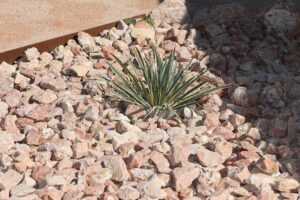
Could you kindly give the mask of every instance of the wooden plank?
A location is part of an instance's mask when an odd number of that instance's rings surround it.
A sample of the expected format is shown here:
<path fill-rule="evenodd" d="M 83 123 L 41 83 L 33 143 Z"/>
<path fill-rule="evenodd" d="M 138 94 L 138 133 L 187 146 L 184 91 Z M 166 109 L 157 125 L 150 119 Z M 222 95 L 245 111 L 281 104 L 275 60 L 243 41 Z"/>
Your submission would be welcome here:
<path fill-rule="evenodd" d="M 113 26 L 118 20 L 142 15 L 151 11 L 160 2 L 157 0 L 72 0 L 42 0 L 0 0 L 0 61 L 11 61 L 20 56 L 25 49 L 32 46 L 38 47 L 42 51 L 47 51 L 60 44 L 64 43 L 75 35 L 78 31 L 86 31 L 94 34 L 106 28 Z"/>

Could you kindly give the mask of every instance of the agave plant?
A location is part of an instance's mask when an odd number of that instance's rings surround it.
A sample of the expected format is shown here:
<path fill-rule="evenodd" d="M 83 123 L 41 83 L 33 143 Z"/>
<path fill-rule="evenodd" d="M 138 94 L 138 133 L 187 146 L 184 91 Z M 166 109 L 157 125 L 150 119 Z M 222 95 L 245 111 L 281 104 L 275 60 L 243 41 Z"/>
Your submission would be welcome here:
<path fill-rule="evenodd" d="M 147 114 L 146 117 L 158 116 L 167 118 L 176 114 L 182 109 L 184 108 L 198 103 L 200 99 L 217 90 L 223 88 L 210 83 L 211 82 L 204 76 L 205 70 L 201 71 L 197 76 L 188 76 L 191 64 L 184 67 L 179 65 L 176 60 L 175 54 L 173 51 L 167 58 L 163 59 L 160 56 L 155 47 L 152 47 L 152 54 L 144 57 L 138 49 L 134 49 L 135 62 L 131 63 L 132 68 L 129 67 L 116 58 L 119 63 L 124 67 L 122 72 L 111 66 L 112 71 L 115 75 L 115 77 L 111 83 L 112 88 L 115 95 L 118 99 L 138 106 L 145 110 Z"/>

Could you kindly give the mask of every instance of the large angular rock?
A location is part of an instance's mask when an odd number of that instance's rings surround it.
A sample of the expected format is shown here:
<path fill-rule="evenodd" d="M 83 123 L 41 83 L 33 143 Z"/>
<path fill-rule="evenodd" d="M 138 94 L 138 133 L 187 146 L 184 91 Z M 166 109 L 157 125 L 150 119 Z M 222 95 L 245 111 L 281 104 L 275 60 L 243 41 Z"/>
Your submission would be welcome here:
<path fill-rule="evenodd" d="M 0 97 L 1 97 L 7 94 L 11 91 L 13 90 L 14 86 L 14 80 L 12 78 L 2 75 L 0 75 Z"/>
<path fill-rule="evenodd" d="M 279 164 L 277 162 L 270 158 L 266 157 L 267 158 L 263 158 L 259 160 L 256 166 L 263 172 L 267 174 L 271 174 L 270 175 L 279 173 Z"/>
<path fill-rule="evenodd" d="M 81 33 L 78 33 L 78 37 L 77 38 L 79 43 L 82 47 L 85 50 L 89 52 L 93 52 L 94 51 L 96 47 L 96 43 L 93 37 L 87 33 L 83 32 L 79 32 Z"/>
<path fill-rule="evenodd" d="M 51 116 L 52 107 L 49 105 L 39 105 L 37 106 L 33 109 L 24 115 L 27 117 L 36 121 L 44 121 L 48 120 Z"/>
<path fill-rule="evenodd" d="M 53 149 L 54 151 L 53 155 L 56 160 L 61 160 L 65 158 L 69 158 L 73 156 L 73 151 L 71 147 L 71 143 L 72 144 L 70 141 L 61 139 L 54 139 L 49 143 Z"/>
<path fill-rule="evenodd" d="M 4 102 L 0 101 L 0 118 L 4 118 L 8 113 L 8 108 L 9 106 Z"/>
<path fill-rule="evenodd" d="M 15 107 L 19 105 L 21 101 L 22 93 L 20 91 L 16 90 L 13 90 L 8 93 L 7 94 L 4 98 L 4 100 L 9 106 L 10 107 Z"/>
<path fill-rule="evenodd" d="M 189 13 L 184 0 L 166 0 L 157 8 L 153 10 L 151 15 L 152 17 L 155 21 L 157 26 L 162 22 L 164 21 L 174 23 L 183 23 L 190 19 Z"/>
<path fill-rule="evenodd" d="M 40 87 L 44 89 L 48 89 L 56 91 L 60 91 L 66 89 L 67 86 L 63 78 L 59 77 L 55 78 L 56 77 L 49 76 L 45 75 L 47 76 L 42 77 L 42 79 L 40 83 L 39 84 Z"/>
<path fill-rule="evenodd" d="M 131 32 L 132 37 L 138 40 L 139 41 L 144 41 L 148 39 L 152 41 L 153 43 L 155 40 L 155 31 L 153 27 L 145 21 L 141 21 L 134 25 Z"/>
<path fill-rule="evenodd" d="M 290 192 L 295 191 L 300 188 L 300 183 L 296 180 L 292 178 L 279 178 L 276 182 L 275 186 L 274 184 L 274 189 L 281 192 L 288 192 L 286 193 Z"/>
<path fill-rule="evenodd" d="M 140 185 L 139 186 L 139 190 L 142 196 L 146 197 L 144 198 L 157 199 L 164 199 L 166 195 L 162 188 L 163 184 L 163 181 L 159 179 L 156 175 L 153 175 L 149 180 L 145 182 Z"/>
<path fill-rule="evenodd" d="M 48 104 L 53 102 L 57 99 L 57 95 L 51 90 L 45 90 L 47 91 L 42 91 L 36 94 L 31 98 L 39 103 L 44 104 Z"/>
<path fill-rule="evenodd" d="M 74 144 L 73 144 L 72 148 L 73 146 L 74 155 L 77 159 L 87 156 L 89 152 L 89 146 L 87 142 L 85 141 L 81 142 L 78 142 Z"/>
<path fill-rule="evenodd" d="M 4 173 L 0 175 L 0 185 L 2 189 L 4 189 L 9 190 L 18 185 L 21 181 L 23 177 L 24 176 L 20 174 L 16 171 L 12 169 L 10 169 Z"/>
<path fill-rule="evenodd" d="M 24 184 L 20 184 L 16 186 L 17 187 L 12 188 L 11 192 L 12 198 L 13 199 L 15 198 L 16 199 L 30 195 L 34 193 L 35 192 L 35 188 L 32 187 L 32 186 Z"/>
<path fill-rule="evenodd" d="M 212 135 L 214 135 L 222 137 L 226 140 L 230 140 L 235 138 L 236 136 L 229 128 L 220 126 L 220 127 L 215 128 L 212 133 Z"/>
<path fill-rule="evenodd" d="M 276 194 L 275 193 L 269 185 L 263 185 L 261 191 L 260 189 L 260 193 L 258 195 L 258 200 L 269 200 L 278 199 L 278 195 Z"/>
<path fill-rule="evenodd" d="M 11 65 L 5 62 L 2 62 L 0 65 L 0 74 L 7 77 L 11 77 L 16 71 L 16 65 Z"/>
<path fill-rule="evenodd" d="M 169 173 L 171 171 L 169 162 L 163 154 L 156 151 L 155 151 L 151 153 L 150 159 L 155 165 L 159 173 Z"/>
<path fill-rule="evenodd" d="M 179 191 L 183 191 L 186 189 L 191 186 L 192 182 L 199 176 L 200 170 L 200 169 L 192 165 L 190 165 L 183 167 L 175 168 L 172 172 L 174 178 L 175 186 L 176 191 L 181 192 Z"/>
<path fill-rule="evenodd" d="M 50 186 L 59 186 L 66 185 L 68 183 L 65 177 L 61 175 L 51 175 L 47 177 L 46 180 L 47 184 Z"/>
<path fill-rule="evenodd" d="M 112 132 L 110 135 L 111 139 L 112 137 L 112 142 L 114 146 L 115 149 L 119 148 L 122 145 L 131 143 L 135 144 L 138 143 L 139 139 L 138 134 L 136 132 L 132 132 L 130 131 L 121 134 L 115 133 L 117 132 Z"/>
<path fill-rule="evenodd" d="M 125 181 L 129 179 L 129 175 L 130 176 L 125 163 L 121 156 L 115 155 L 117 156 L 104 156 L 102 159 L 103 162 L 106 167 L 111 169 L 112 171 L 112 179 L 116 181 Z"/>
<path fill-rule="evenodd" d="M 252 174 L 248 180 L 247 180 L 249 184 L 253 186 L 258 190 L 260 190 L 263 185 L 274 185 L 276 183 L 276 179 L 274 177 L 260 173 L 255 173 L 257 174 Z"/>
<path fill-rule="evenodd" d="M 113 174 L 112 175 L 112 170 L 108 168 L 102 168 L 101 166 L 97 165 L 93 165 L 89 167 L 88 167 L 86 171 L 86 179 L 87 181 L 90 186 L 97 186 L 105 184 L 105 183 L 111 179 Z"/>
<path fill-rule="evenodd" d="M 25 51 L 25 55 L 27 60 L 30 61 L 38 59 L 40 55 L 40 53 L 38 49 L 34 47 L 30 48 L 26 50 Z"/>
<path fill-rule="evenodd" d="M 7 153 L 14 145 L 14 138 L 12 134 L 5 132 L 1 131 L 3 132 L 0 132 L 0 153 Z"/>
<path fill-rule="evenodd" d="M 130 186 L 123 185 L 123 187 L 122 185 L 118 191 L 118 197 L 122 200 L 135 200 L 139 198 L 140 196 L 140 194 L 138 190 Z"/>
<path fill-rule="evenodd" d="M 74 74 L 79 77 L 83 77 L 87 75 L 87 74 L 92 68 L 93 64 L 90 62 L 82 62 L 84 63 L 79 63 L 75 64 L 69 68 L 67 68 L 66 73 Z"/>
<path fill-rule="evenodd" d="M 209 150 L 204 147 L 199 147 L 197 155 L 198 161 L 199 159 L 200 164 L 206 167 L 216 167 L 220 165 L 224 162 L 224 160 L 221 155 L 215 152 Z"/>

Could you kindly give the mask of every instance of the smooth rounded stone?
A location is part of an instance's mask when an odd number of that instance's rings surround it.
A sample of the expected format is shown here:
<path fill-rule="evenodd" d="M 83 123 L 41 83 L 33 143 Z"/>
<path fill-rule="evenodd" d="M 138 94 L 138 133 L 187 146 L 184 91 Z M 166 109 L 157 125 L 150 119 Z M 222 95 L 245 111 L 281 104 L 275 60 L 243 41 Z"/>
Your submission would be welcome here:
<path fill-rule="evenodd" d="M 232 95 L 231 96 L 232 101 L 237 105 L 242 106 L 247 106 L 248 104 L 248 99 L 247 88 L 245 87 L 237 87 L 234 91 Z"/>
<path fill-rule="evenodd" d="M 184 118 L 189 119 L 191 119 L 193 116 L 193 111 L 189 108 L 185 107 L 183 111 L 183 114 Z"/>
<path fill-rule="evenodd" d="M 251 62 L 245 62 L 247 63 L 242 63 L 239 67 L 240 70 L 247 73 L 251 73 L 255 71 L 256 68 L 255 63 Z"/>
<path fill-rule="evenodd" d="M 224 71 L 226 70 L 226 66 L 227 66 L 226 62 L 227 62 L 225 57 L 223 55 L 216 53 L 215 53 L 211 55 L 209 61 L 208 66 L 210 66 L 216 69 L 218 69 Z"/>
<path fill-rule="evenodd" d="M 285 9 L 277 8 L 273 8 L 266 12 L 264 16 L 264 21 L 266 25 L 270 30 L 274 30 L 280 33 L 284 33 L 292 31 L 296 28 L 297 23 L 297 19 L 296 15 L 292 13 L 289 10 Z"/>

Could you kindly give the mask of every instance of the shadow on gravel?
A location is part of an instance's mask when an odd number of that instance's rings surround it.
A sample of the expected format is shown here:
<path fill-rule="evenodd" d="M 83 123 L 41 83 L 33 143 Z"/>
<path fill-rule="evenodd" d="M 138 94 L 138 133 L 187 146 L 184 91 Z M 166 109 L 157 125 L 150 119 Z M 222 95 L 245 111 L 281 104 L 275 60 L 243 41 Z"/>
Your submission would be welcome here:
<path fill-rule="evenodd" d="M 258 128 L 261 136 L 255 135 L 253 140 L 249 140 L 265 153 L 275 157 L 279 160 L 281 167 L 281 172 L 286 172 L 300 180 L 300 160 L 299 156 L 300 142 L 300 34 L 281 34 L 272 29 L 267 26 L 265 17 L 267 11 L 270 18 L 273 13 L 264 8 L 272 9 L 269 7 L 264 7 L 261 12 L 245 10 L 242 6 L 235 4 L 214 4 L 215 1 L 208 1 L 212 3 L 205 3 L 206 1 L 186 0 L 186 4 L 188 12 L 184 21 L 189 21 L 188 27 L 190 36 L 194 37 L 194 43 L 206 56 L 199 62 L 203 66 L 207 66 L 211 72 L 222 78 L 225 83 L 229 83 L 233 85 L 222 99 L 224 108 L 228 108 L 246 117 L 246 123 L 239 129 L 245 129 L 245 135 L 247 136 L 250 127 Z M 287 16 L 282 16 L 288 18 L 283 22 L 285 26 L 292 25 Z M 281 5 L 273 8 L 286 9 L 287 7 Z M 265 1 L 268 6 L 270 2 Z M 278 29 L 282 28 L 278 25 Z"/>

